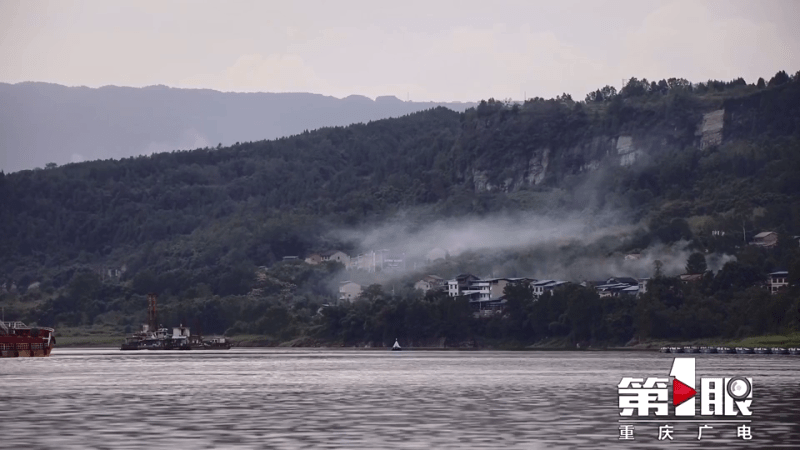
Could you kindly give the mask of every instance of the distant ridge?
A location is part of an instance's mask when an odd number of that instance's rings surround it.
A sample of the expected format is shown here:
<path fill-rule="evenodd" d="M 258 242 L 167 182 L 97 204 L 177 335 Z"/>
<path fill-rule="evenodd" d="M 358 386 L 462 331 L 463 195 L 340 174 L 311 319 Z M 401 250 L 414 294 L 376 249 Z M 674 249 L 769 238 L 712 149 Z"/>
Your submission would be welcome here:
<path fill-rule="evenodd" d="M 460 112 L 478 104 L 455 102 L 413 102 L 403 101 L 394 96 L 380 96 L 374 100 L 361 95 L 351 95 L 342 99 L 313 93 L 248 93 L 222 92 L 209 89 L 187 89 L 156 85 L 139 88 L 114 86 L 110 85 L 97 88 L 64 86 L 46 82 L 23 82 L 15 84 L 0 83 L 0 126 L 0 170 L 7 172 L 43 167 L 50 162 L 61 164 L 77 161 L 126 157 L 180 149 L 191 149 L 284 137 L 323 127 L 340 126 L 400 116 L 440 106 Z"/>

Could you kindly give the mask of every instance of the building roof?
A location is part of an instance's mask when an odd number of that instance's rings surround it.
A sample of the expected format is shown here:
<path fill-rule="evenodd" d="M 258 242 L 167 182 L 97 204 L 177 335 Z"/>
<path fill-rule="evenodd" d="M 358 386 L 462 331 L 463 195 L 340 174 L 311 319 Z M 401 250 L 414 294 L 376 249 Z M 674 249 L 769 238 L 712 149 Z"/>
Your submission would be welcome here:
<path fill-rule="evenodd" d="M 609 283 L 621 283 L 634 284 L 638 284 L 638 282 L 635 278 L 627 277 L 612 277 L 606 282 Z"/>
<path fill-rule="evenodd" d="M 788 277 L 788 271 L 777 271 L 769 274 L 771 276 L 784 277 Z"/>
<path fill-rule="evenodd" d="M 757 233 L 759 234 L 755 235 L 755 238 L 763 238 L 768 236 L 771 234 L 775 234 L 775 232 L 769 231 L 764 231 L 766 232 Z"/>

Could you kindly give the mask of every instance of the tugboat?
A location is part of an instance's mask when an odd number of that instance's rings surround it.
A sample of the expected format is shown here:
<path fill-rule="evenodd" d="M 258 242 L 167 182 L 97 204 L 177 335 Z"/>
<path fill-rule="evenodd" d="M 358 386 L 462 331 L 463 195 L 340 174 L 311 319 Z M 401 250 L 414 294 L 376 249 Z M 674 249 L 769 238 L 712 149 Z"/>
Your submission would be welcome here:
<path fill-rule="evenodd" d="M 771 352 L 770 348 L 760 347 L 758 347 L 754 349 L 754 353 L 759 354 L 770 354 Z"/>
<path fill-rule="evenodd" d="M 396 340 L 392 348 L 392 351 L 401 351 L 402 349 L 397 339 Z"/>
<path fill-rule="evenodd" d="M 733 349 L 729 347 L 717 347 L 717 353 L 726 354 L 733 354 L 737 352 Z"/>
<path fill-rule="evenodd" d="M 684 349 L 681 347 L 670 347 L 670 352 L 673 353 L 684 353 Z"/>
<path fill-rule="evenodd" d="M 124 350 L 179 350 L 202 349 L 229 349 L 232 345 L 224 338 L 216 338 L 204 342 L 201 336 L 191 335 L 190 329 L 181 325 L 173 328 L 171 334 L 168 328 L 161 326 L 157 326 L 156 303 L 156 294 L 148 294 L 148 323 L 142 325 L 141 330 L 128 337 L 119 349 Z"/>
<path fill-rule="evenodd" d="M 685 346 L 684 349 L 684 353 L 699 353 L 699 349 L 697 347 L 691 346 Z"/>
<path fill-rule="evenodd" d="M 661 347 L 659 351 L 662 353 L 670 353 L 670 348 L 668 347 Z"/>
<path fill-rule="evenodd" d="M 13 322 L 8 322 L 0 321 L 0 357 L 45 357 L 49 356 L 56 343 L 54 335 L 54 329 L 45 327 L 30 327 L 19 321 Z"/>
<path fill-rule="evenodd" d="M 700 347 L 700 352 L 706 354 L 717 353 L 717 348 L 713 347 Z"/>
<path fill-rule="evenodd" d="M 788 353 L 791 355 L 800 355 L 800 348 L 794 347 L 788 349 Z"/>
<path fill-rule="evenodd" d="M 737 354 L 753 354 L 754 352 L 755 351 L 751 348 L 747 347 L 736 347 L 736 349 L 735 349 Z"/>
<path fill-rule="evenodd" d="M 789 353 L 787 349 L 785 348 L 784 348 L 775 347 L 770 349 L 772 354 L 780 354 L 784 355 Z"/>
<path fill-rule="evenodd" d="M 219 338 L 213 338 L 207 341 L 203 342 L 204 349 L 230 349 L 232 345 L 226 338 L 223 337 Z"/>

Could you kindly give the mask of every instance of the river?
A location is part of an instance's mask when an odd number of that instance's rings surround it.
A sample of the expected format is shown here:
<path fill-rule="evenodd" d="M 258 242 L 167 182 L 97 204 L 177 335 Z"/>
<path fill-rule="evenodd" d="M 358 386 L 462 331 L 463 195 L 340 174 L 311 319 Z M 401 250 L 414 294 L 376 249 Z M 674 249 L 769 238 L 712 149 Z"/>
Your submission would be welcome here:
<path fill-rule="evenodd" d="M 740 422 L 716 423 L 697 440 L 697 428 L 703 423 L 676 423 L 671 406 L 664 424 L 674 425 L 671 441 L 658 441 L 659 423 L 635 423 L 633 440 L 620 440 L 617 385 L 623 377 L 668 377 L 672 363 L 672 355 L 646 352 L 559 352 L 300 350 L 235 348 L 227 351 L 145 351 L 123 352 L 113 349 L 56 349 L 50 358 L 0 358 L 0 436 L 4 448 L 49 449 L 185 448 L 352 449 L 413 448 L 417 449 L 658 448 L 742 447 L 747 448 L 800 448 L 800 357 L 784 355 L 696 355 L 697 376 L 744 376 L 753 377 L 751 440 L 736 438 Z"/>

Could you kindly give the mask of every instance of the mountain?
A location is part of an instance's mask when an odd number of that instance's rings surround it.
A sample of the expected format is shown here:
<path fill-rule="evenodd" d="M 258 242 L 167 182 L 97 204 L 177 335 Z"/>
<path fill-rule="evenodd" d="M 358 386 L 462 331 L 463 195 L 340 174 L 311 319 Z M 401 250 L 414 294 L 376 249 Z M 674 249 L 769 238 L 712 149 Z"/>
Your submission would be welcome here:
<path fill-rule="evenodd" d="M 25 82 L 14 84 L 0 83 L 0 137 L 0 169 L 8 172 L 45 166 L 48 162 L 58 164 L 88 160 L 117 158 L 181 149 L 193 149 L 283 137 L 326 126 L 340 126 L 405 115 L 438 106 L 443 106 L 462 112 L 475 104 L 461 103 L 405 102 L 391 96 L 379 97 L 374 101 L 364 96 L 352 95 L 342 99 L 310 93 L 226 93 L 204 89 L 181 89 L 158 86 L 139 88 L 108 86 L 99 88 L 71 87 L 39 82 Z"/>
<path fill-rule="evenodd" d="M 780 72 L 768 82 L 749 85 L 742 80 L 693 84 L 679 78 L 654 82 L 632 78 L 619 93 L 607 86 L 577 102 L 568 95 L 516 104 L 487 100 L 460 113 L 442 106 L 396 118 L 302 132 L 291 137 L 238 143 L 225 147 L 166 152 L 114 160 L 93 161 L 0 175 L 0 284 L 0 302 L 19 317 L 44 324 L 120 327 L 134 325 L 143 313 L 143 294 L 159 292 L 165 316 L 176 323 L 198 319 L 205 331 L 267 334 L 280 341 L 312 336 L 354 343 L 412 334 L 420 339 L 496 338 L 527 342 L 548 336 L 627 342 L 632 336 L 687 339 L 794 331 L 799 325 L 797 292 L 772 296 L 760 286 L 770 271 L 788 269 L 792 280 L 800 275 L 800 253 L 795 237 L 800 235 L 800 78 Z M 593 290 L 575 287 L 536 304 L 522 292 L 510 293 L 511 321 L 473 322 L 467 305 L 443 298 L 423 298 L 413 290 L 414 278 L 430 272 L 447 278 L 466 272 L 514 277 L 561 278 L 576 282 L 612 276 L 649 276 L 657 271 L 651 295 L 599 302 Z M 352 255 L 385 248 L 406 253 L 409 260 L 434 247 L 446 248 L 452 256 L 441 264 L 381 278 L 363 276 L 333 263 L 314 266 L 282 259 L 336 248 Z M 324 304 L 335 303 L 337 282 L 360 276 L 363 284 L 384 283 L 365 291 L 364 301 L 325 309 Z M 698 253 L 712 272 L 695 285 L 685 285 L 674 279 Z M 779 234 L 775 248 L 746 245 L 762 230 Z M 342 100 L 364 105 L 370 100 L 356 97 Z"/>

